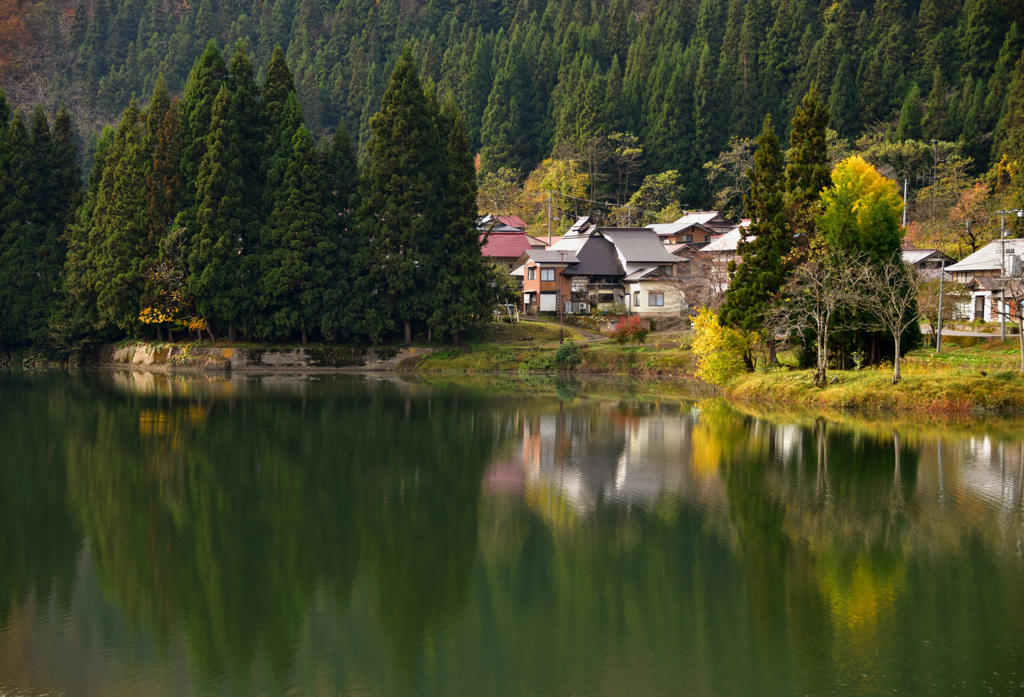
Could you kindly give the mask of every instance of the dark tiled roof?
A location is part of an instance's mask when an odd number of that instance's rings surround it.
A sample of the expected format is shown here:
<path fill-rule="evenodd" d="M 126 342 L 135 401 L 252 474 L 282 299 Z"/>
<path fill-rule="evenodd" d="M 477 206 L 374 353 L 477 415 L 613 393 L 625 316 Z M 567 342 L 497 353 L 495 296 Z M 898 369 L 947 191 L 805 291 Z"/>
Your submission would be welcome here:
<path fill-rule="evenodd" d="M 678 259 L 667 251 L 665 246 L 655 234 L 647 228 L 601 228 L 600 233 L 613 242 L 624 260 L 628 263 L 675 263 Z"/>

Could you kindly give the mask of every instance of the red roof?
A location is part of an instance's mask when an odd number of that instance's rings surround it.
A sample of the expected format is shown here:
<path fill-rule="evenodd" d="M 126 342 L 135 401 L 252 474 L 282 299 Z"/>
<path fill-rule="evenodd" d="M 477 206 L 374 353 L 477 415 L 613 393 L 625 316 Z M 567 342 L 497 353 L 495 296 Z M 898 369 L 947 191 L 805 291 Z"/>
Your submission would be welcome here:
<path fill-rule="evenodd" d="M 483 257 L 518 258 L 524 252 L 533 248 L 529 240 L 529 236 L 524 232 L 491 232 L 482 249 Z M 481 240 L 486 236 L 482 233 Z"/>
<path fill-rule="evenodd" d="M 518 216 L 506 215 L 495 216 L 504 224 L 509 227 L 513 227 L 525 231 L 527 227 L 526 223 Z"/>

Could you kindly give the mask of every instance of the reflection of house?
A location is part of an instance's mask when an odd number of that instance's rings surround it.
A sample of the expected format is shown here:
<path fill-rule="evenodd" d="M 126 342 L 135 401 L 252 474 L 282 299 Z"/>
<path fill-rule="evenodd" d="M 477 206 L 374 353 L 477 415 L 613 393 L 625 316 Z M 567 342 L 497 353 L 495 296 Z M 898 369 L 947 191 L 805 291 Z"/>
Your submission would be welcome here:
<path fill-rule="evenodd" d="M 666 295 L 679 260 L 668 252 L 651 230 L 644 228 L 599 228 L 585 223 L 577 226 L 546 250 L 527 250 L 515 265 L 523 267 L 524 312 L 555 312 L 561 305 L 567 313 L 587 313 L 593 308 L 610 310 L 633 305 L 634 296 L 641 300 L 638 312 L 679 312 L 681 305 L 679 300 Z M 631 294 L 627 300 L 627 286 Z"/>
<path fill-rule="evenodd" d="M 999 321 L 1002 305 L 999 299 L 1002 294 L 1001 280 L 1004 276 L 1013 277 L 1020 276 L 1024 251 L 1024 239 L 1007 239 L 992 242 L 963 260 L 945 268 L 954 281 L 966 284 L 971 292 L 971 299 L 968 304 L 960 309 L 963 314 L 973 319 L 981 319 L 985 321 Z M 1010 305 L 1014 304 L 1011 298 Z"/>

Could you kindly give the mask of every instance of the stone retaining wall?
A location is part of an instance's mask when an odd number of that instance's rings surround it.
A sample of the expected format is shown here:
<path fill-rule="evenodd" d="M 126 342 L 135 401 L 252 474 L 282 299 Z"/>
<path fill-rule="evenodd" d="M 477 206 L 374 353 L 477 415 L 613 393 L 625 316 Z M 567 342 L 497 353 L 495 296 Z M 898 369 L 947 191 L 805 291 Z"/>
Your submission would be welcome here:
<path fill-rule="evenodd" d="M 300 371 L 395 371 L 403 360 L 432 353 L 432 348 L 398 348 L 394 347 L 376 348 L 331 347 L 285 348 L 261 347 L 207 347 L 184 344 L 139 344 L 109 345 L 100 348 L 95 361 L 96 365 L 127 367 L 164 371 L 272 371 L 277 370 Z"/>

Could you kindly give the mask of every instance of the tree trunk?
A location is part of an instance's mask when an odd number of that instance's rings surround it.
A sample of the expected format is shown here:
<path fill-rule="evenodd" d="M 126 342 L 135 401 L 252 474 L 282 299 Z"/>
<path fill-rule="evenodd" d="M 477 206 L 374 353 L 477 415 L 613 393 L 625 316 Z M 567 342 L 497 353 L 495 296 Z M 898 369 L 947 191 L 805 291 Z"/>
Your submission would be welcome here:
<path fill-rule="evenodd" d="M 777 352 L 776 341 L 775 337 L 770 337 L 768 340 L 768 361 L 769 365 L 775 366 L 779 364 L 777 356 Z"/>
<path fill-rule="evenodd" d="M 173 329 L 170 327 L 168 327 L 168 341 L 173 344 L 174 340 Z"/>
<path fill-rule="evenodd" d="M 162 326 L 158 324 L 156 326 L 156 337 L 158 342 L 163 342 L 163 333 Z"/>
<path fill-rule="evenodd" d="M 1018 322 L 1019 339 L 1021 356 L 1021 372 L 1024 373 L 1024 313 L 1021 313 L 1021 316 Z"/>
<path fill-rule="evenodd" d="M 305 327 L 303 327 L 302 330 L 301 334 L 301 338 L 303 346 L 307 346 L 307 331 Z"/>
<path fill-rule="evenodd" d="M 404 331 L 405 343 L 410 346 L 412 342 L 412 334 L 411 321 L 407 319 L 404 322 Z"/>
<path fill-rule="evenodd" d="M 211 343 L 215 341 L 212 331 L 208 322 L 206 322 L 204 317 L 204 322 L 206 330 L 210 339 Z M 199 333 L 201 339 L 201 330 Z"/>
<path fill-rule="evenodd" d="M 900 333 L 895 333 L 894 336 L 895 349 L 894 362 L 894 372 L 892 382 L 893 385 L 897 384 L 901 379 L 901 364 L 900 347 L 901 337 Z"/>
<path fill-rule="evenodd" d="M 235 330 L 234 326 L 233 321 L 229 321 L 228 328 L 228 342 L 234 344 L 236 336 L 235 335 Z"/>
<path fill-rule="evenodd" d="M 826 386 L 827 370 L 827 343 L 819 330 L 817 343 L 818 345 L 817 368 L 814 378 L 814 385 L 822 389 Z"/>

